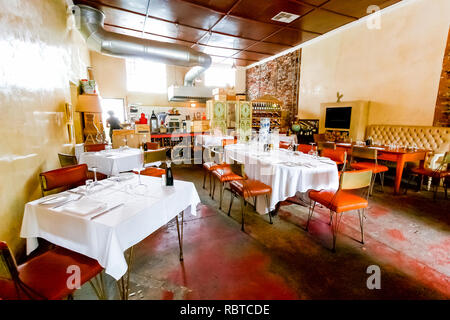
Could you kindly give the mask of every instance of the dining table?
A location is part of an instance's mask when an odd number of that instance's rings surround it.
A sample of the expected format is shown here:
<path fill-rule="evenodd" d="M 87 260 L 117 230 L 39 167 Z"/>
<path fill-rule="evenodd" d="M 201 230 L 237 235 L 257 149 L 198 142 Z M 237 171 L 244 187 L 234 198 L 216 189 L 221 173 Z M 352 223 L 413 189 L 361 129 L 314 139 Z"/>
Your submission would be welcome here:
<path fill-rule="evenodd" d="M 396 164 L 396 173 L 394 183 L 394 194 L 399 194 L 400 190 L 401 182 L 405 165 L 408 162 L 420 162 L 420 166 L 423 166 L 428 153 L 432 151 L 429 150 L 413 148 L 397 147 L 394 148 L 389 146 L 381 145 L 373 145 L 367 146 L 363 145 L 358 147 L 370 148 L 378 150 L 377 153 L 377 160 L 383 160 L 393 162 Z M 356 145 L 355 143 L 336 143 L 336 148 L 346 150 L 348 157 L 351 156 L 352 147 Z"/>
<path fill-rule="evenodd" d="M 108 176 L 113 176 L 123 172 L 127 172 L 143 166 L 143 152 L 139 149 L 125 146 L 115 149 L 104 150 L 96 152 L 84 152 L 79 155 L 79 164 L 86 163 L 91 171 L 94 167 L 99 172 Z"/>
<path fill-rule="evenodd" d="M 21 228 L 20 236 L 26 239 L 26 252 L 30 255 L 38 246 L 38 238 L 42 238 L 54 244 L 84 255 L 96 260 L 104 268 L 105 272 L 117 280 L 122 279 L 126 273 L 129 280 L 129 271 L 130 257 L 126 258 L 126 251 L 172 220 L 176 219 L 180 251 L 180 260 L 182 260 L 183 218 L 186 214 L 196 215 L 196 207 L 201 202 L 193 182 L 175 180 L 173 186 L 166 186 L 161 178 L 139 175 L 131 173 L 125 173 L 118 176 L 99 181 L 96 185 L 82 186 L 32 201 L 25 205 L 24 216 Z M 181 214 L 181 233 L 178 223 Z"/>
<path fill-rule="evenodd" d="M 264 146 L 259 143 L 250 143 L 234 144 L 225 146 L 224 151 L 224 158 L 227 163 L 240 163 L 244 164 L 245 174 L 251 179 L 259 180 L 272 188 L 268 208 L 265 201 L 256 201 L 256 211 L 260 214 L 264 214 L 276 210 L 279 203 L 299 193 L 304 196 L 309 190 L 337 190 L 339 186 L 339 182 L 338 169 L 336 163 L 325 157 L 320 157 L 286 149 L 274 149 L 270 151 L 264 151 Z"/>
<path fill-rule="evenodd" d="M 233 136 L 221 135 L 197 135 L 195 138 L 195 145 L 200 146 L 206 147 L 217 146 L 222 146 L 223 139 L 224 140 L 234 139 L 234 137 Z"/>

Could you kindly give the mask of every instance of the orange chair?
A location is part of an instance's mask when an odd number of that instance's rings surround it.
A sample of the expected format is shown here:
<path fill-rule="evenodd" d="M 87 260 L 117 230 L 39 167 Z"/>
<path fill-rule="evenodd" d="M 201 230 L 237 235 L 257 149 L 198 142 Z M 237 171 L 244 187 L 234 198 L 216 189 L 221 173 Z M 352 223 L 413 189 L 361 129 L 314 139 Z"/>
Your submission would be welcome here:
<path fill-rule="evenodd" d="M 340 183 L 337 191 L 330 190 L 312 191 L 309 192 L 309 196 L 312 201 L 312 204 L 309 211 L 308 220 L 306 226 L 306 230 L 308 230 L 309 223 L 314 211 L 316 203 L 319 203 L 330 210 L 330 224 L 332 224 L 333 240 L 333 244 L 332 251 L 335 251 L 336 241 L 339 226 L 343 213 L 348 211 L 357 210 L 359 216 L 362 239 L 360 243 L 364 243 L 364 238 L 363 219 L 365 216 L 364 212 L 368 205 L 368 198 L 371 185 L 372 175 L 372 171 L 367 169 L 365 170 L 349 171 L 343 172 L 340 176 Z M 362 196 L 354 193 L 348 190 L 355 190 L 358 189 L 363 189 L 364 191 Z M 337 216 L 333 219 L 333 213 Z"/>
<path fill-rule="evenodd" d="M 222 142 L 222 146 L 225 147 L 227 145 L 236 144 L 236 138 L 232 138 L 234 139 L 223 139 Z"/>
<path fill-rule="evenodd" d="M 140 174 L 143 175 L 157 177 L 163 177 L 161 176 L 165 174 L 165 169 L 154 167 L 148 167 L 141 171 Z M 136 174 L 138 174 L 138 172 L 136 171 L 132 171 Z"/>
<path fill-rule="evenodd" d="M 105 150 L 105 148 L 106 144 L 85 144 L 84 149 L 85 147 L 85 152 L 95 152 Z"/>
<path fill-rule="evenodd" d="M 60 300 L 71 295 L 77 289 L 67 285 L 69 284 L 72 273 L 68 272 L 70 265 L 79 267 L 80 285 L 92 280 L 98 275 L 100 275 L 101 280 L 101 292 L 97 290 L 92 282 L 91 282 L 100 298 L 104 297 L 104 288 L 101 273 L 103 269 L 96 260 L 74 252 L 58 247 L 39 255 L 20 265 L 17 265 L 13 256 L 6 243 L 0 240 L 0 270 L 4 270 L 6 273 L 0 280 L 0 299 L 14 300 L 29 299 Z"/>
<path fill-rule="evenodd" d="M 353 169 L 360 170 L 368 169 L 372 171 L 373 175 L 372 184 L 370 190 L 370 195 L 372 195 L 374 183 L 377 175 L 377 173 L 380 177 L 382 192 L 384 189 L 384 172 L 386 172 L 390 169 L 386 166 L 378 164 L 377 158 L 378 156 L 378 150 L 373 148 L 361 147 L 353 146 L 352 149 L 351 162 L 351 166 Z M 374 162 L 354 162 L 354 158 L 358 158 L 374 160 Z"/>
<path fill-rule="evenodd" d="M 206 189 L 206 178 L 209 177 L 209 186 L 210 188 L 209 195 L 213 197 L 212 190 L 213 190 L 212 185 L 212 174 L 213 170 L 224 167 L 226 167 L 229 165 L 224 163 L 223 158 L 223 147 L 217 146 L 210 146 L 205 148 L 203 154 L 203 159 L 206 160 L 203 164 L 204 171 L 203 184 L 203 189 Z"/>
<path fill-rule="evenodd" d="M 303 153 L 307 154 L 312 150 L 316 151 L 316 146 L 304 144 L 299 144 L 297 150 Z"/>
<path fill-rule="evenodd" d="M 68 189 L 79 186 L 85 184 L 86 179 L 88 179 L 88 168 L 86 164 L 77 164 L 79 165 L 68 166 L 61 168 L 40 173 L 40 181 L 42 196 L 45 196 L 45 192 L 47 192 L 59 188 L 63 188 Z"/>
<path fill-rule="evenodd" d="M 238 180 L 234 180 L 230 182 L 230 187 L 231 195 L 230 206 L 228 212 L 228 217 L 230 214 L 234 197 L 239 197 L 241 204 L 241 230 L 244 231 L 244 216 L 246 204 L 247 204 L 246 199 L 254 197 L 255 201 L 254 205 L 256 209 L 257 199 L 258 196 L 265 196 L 266 204 L 269 211 L 269 216 L 270 224 L 273 224 L 272 217 L 270 210 L 270 206 L 269 197 L 272 191 L 271 187 L 257 180 L 249 179 L 246 177 L 243 164 L 240 164 L 243 179 Z"/>
<path fill-rule="evenodd" d="M 217 179 L 220 183 L 220 197 L 219 208 L 221 211 L 222 207 L 223 193 L 225 189 L 225 184 L 237 180 L 241 180 L 245 179 L 243 175 L 236 174 L 233 170 L 233 165 L 224 164 L 214 168 L 211 172 L 211 173 L 213 177 L 213 182 L 212 199 L 214 199 L 215 189 L 215 180 Z"/>
<path fill-rule="evenodd" d="M 326 148 L 322 150 L 322 157 L 326 157 L 331 159 L 332 160 L 339 166 L 343 165 L 342 171 L 345 171 L 345 165 L 347 161 L 347 154 L 345 150 L 339 149 L 330 149 Z"/>
<path fill-rule="evenodd" d="M 282 149 L 289 149 L 290 143 L 284 141 L 280 141 L 279 144 L 279 148 Z"/>

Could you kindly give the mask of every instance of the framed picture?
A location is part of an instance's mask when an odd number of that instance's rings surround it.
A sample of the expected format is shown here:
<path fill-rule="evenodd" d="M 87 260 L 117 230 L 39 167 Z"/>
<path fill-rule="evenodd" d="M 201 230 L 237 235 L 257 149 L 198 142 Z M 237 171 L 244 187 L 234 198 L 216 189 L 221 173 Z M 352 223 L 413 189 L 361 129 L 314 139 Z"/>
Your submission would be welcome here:
<path fill-rule="evenodd" d="M 65 103 L 65 111 L 66 121 L 68 122 L 72 122 L 73 118 L 73 108 L 71 103 Z"/>

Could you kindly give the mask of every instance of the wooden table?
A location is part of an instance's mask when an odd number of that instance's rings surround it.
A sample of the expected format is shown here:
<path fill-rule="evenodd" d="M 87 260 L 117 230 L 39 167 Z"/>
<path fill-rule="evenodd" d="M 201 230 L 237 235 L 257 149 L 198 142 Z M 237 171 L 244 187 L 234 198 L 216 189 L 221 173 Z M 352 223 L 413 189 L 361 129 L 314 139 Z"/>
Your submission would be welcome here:
<path fill-rule="evenodd" d="M 431 150 L 425 150 L 421 149 L 417 150 L 411 150 L 403 148 L 397 149 L 390 149 L 384 146 L 373 146 L 379 148 L 377 157 L 380 160 L 384 160 L 391 161 L 396 163 L 396 172 L 394 188 L 394 193 L 399 195 L 400 191 L 400 187 L 404 168 L 406 162 L 411 162 L 420 161 L 420 166 L 423 166 L 427 154 Z M 338 143 L 337 142 L 336 147 L 340 149 L 345 149 L 347 155 L 351 155 L 352 144 Z"/>

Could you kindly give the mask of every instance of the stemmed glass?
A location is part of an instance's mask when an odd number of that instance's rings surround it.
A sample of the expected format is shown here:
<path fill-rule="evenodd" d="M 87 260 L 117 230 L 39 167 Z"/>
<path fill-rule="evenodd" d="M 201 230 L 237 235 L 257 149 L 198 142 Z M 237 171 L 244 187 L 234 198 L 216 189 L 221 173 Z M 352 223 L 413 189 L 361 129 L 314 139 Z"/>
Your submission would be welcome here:
<path fill-rule="evenodd" d="M 98 184 L 97 175 L 97 169 L 99 168 L 95 167 L 93 167 L 91 168 L 94 173 L 94 180 L 93 184 L 94 186 Z"/>

